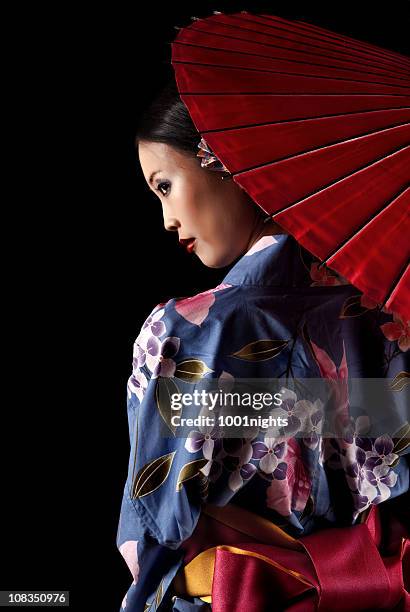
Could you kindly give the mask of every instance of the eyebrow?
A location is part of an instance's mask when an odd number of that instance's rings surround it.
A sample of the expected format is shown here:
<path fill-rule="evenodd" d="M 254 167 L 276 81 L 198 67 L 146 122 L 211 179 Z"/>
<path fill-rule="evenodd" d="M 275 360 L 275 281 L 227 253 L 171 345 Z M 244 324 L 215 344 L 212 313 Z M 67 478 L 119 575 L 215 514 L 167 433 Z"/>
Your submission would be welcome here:
<path fill-rule="evenodd" d="M 152 182 L 154 177 L 157 173 L 161 172 L 161 170 L 157 170 L 152 173 L 151 174 L 149 178 L 149 184 L 153 185 L 152 184 Z"/>

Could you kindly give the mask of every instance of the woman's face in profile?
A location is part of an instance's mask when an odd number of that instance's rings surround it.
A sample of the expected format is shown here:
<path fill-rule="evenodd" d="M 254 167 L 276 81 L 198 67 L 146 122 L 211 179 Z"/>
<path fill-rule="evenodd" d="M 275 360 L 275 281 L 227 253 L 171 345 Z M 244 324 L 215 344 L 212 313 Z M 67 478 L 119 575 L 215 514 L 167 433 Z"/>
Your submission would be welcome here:
<path fill-rule="evenodd" d="M 206 266 L 216 268 L 227 266 L 248 249 L 256 228 L 261 223 L 261 217 L 249 196 L 230 178 L 221 181 L 222 173 L 201 167 L 199 158 L 180 151 L 164 143 L 139 142 L 138 149 L 139 159 L 146 182 L 161 201 L 165 230 L 178 232 L 178 239 L 195 238 L 193 251 Z"/>

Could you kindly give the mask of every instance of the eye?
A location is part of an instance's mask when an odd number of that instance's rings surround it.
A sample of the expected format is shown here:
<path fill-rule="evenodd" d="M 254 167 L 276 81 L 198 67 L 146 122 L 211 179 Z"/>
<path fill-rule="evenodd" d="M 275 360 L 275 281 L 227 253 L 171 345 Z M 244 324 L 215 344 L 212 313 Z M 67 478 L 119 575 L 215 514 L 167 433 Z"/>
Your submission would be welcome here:
<path fill-rule="evenodd" d="M 162 195 L 167 196 L 169 192 L 168 189 L 170 188 L 170 184 L 168 181 L 164 181 L 157 184 L 157 190 L 161 192 Z M 166 189 L 166 193 L 163 192 L 162 189 Z"/>

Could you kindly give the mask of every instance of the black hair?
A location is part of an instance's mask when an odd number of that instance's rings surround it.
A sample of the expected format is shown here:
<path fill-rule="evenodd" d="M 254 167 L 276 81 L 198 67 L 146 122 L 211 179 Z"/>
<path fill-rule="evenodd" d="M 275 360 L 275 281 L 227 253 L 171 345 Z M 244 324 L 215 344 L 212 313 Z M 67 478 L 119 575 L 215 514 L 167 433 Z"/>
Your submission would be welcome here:
<path fill-rule="evenodd" d="M 190 153 L 195 156 L 198 152 L 198 145 L 201 139 L 201 135 L 196 128 L 191 118 L 188 110 L 183 101 L 181 100 L 175 79 L 171 78 L 163 88 L 143 114 L 138 124 L 135 139 L 135 147 L 141 141 L 165 143 L 185 153 Z"/>

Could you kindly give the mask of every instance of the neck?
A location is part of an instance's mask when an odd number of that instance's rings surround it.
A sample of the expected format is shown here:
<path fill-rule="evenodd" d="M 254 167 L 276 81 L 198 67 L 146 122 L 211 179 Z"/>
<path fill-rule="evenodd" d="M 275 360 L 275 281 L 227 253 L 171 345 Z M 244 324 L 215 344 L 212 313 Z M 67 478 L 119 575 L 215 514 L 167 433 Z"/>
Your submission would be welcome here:
<path fill-rule="evenodd" d="M 288 233 L 271 219 L 270 218 L 267 222 L 265 217 L 258 215 L 255 220 L 255 223 L 251 233 L 250 239 L 246 248 L 246 252 L 264 235 L 282 234 L 286 234 Z"/>

